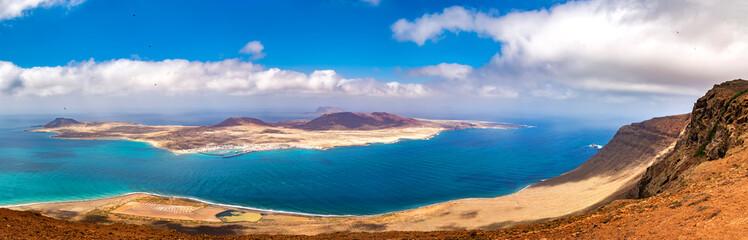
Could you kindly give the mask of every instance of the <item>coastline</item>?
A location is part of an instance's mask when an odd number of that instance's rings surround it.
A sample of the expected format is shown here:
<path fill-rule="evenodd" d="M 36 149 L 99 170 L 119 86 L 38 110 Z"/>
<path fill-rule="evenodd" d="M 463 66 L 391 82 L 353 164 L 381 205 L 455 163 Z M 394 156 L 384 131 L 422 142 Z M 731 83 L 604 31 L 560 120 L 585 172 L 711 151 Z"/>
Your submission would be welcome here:
<path fill-rule="evenodd" d="M 75 138 L 60 136 L 60 132 L 48 131 L 44 128 L 26 129 L 27 132 L 38 133 L 55 133 L 50 138 L 73 140 L 92 140 L 115 141 L 123 141 L 147 143 L 152 147 L 168 151 L 176 155 L 189 154 L 197 154 L 212 151 L 216 151 L 237 149 L 242 150 L 254 148 L 260 149 L 249 150 L 245 153 L 289 149 L 325 150 L 328 149 L 342 147 L 365 146 L 372 144 L 392 144 L 397 143 L 403 140 L 428 140 L 446 131 L 451 131 L 470 130 L 468 129 L 448 129 L 442 128 L 434 132 L 424 135 L 416 137 L 399 137 L 395 139 L 387 141 L 367 141 L 358 143 L 327 146 L 323 146 L 302 144 L 271 144 L 275 146 L 264 146 L 269 144 L 256 144 L 234 145 L 211 146 L 191 149 L 173 149 L 161 146 L 157 141 L 139 139 L 124 137 L 103 137 L 99 138 L 95 137 L 77 137 Z M 527 128 L 534 128 L 534 126 L 524 125 L 515 125 L 518 127 L 504 128 L 477 128 L 480 129 L 496 129 L 505 130 Z"/>
<path fill-rule="evenodd" d="M 510 227 L 514 225 L 548 220 L 583 213 L 623 196 L 632 189 L 649 166 L 663 155 L 672 149 L 677 137 L 688 121 L 687 116 L 673 116 L 651 120 L 638 124 L 624 126 L 603 149 L 576 169 L 552 178 L 532 184 L 510 194 L 496 197 L 458 199 L 421 206 L 415 206 L 411 209 L 372 215 L 329 215 L 267 210 L 233 205 L 222 205 L 192 197 L 176 197 L 150 194 L 136 193 L 99 200 L 80 201 L 64 203 L 30 204 L 12 208 L 16 210 L 33 211 L 65 220 L 83 221 L 92 216 L 105 222 L 120 222 L 179 229 L 215 226 L 235 227 L 230 234 L 292 234 L 313 235 L 323 233 L 338 232 L 425 231 L 464 229 L 494 229 Z M 131 202 L 169 204 L 176 206 L 200 203 L 204 208 L 247 211 L 262 214 L 263 218 L 259 222 L 231 223 L 184 222 L 166 217 L 170 215 L 129 215 L 118 210 Z M 664 128 L 673 134 L 662 134 L 662 127 L 670 122 L 677 123 L 672 129 Z M 638 140 L 632 143 L 634 134 Z"/>
<path fill-rule="evenodd" d="M 482 223 L 485 218 L 475 218 L 463 221 L 468 223 L 472 220 L 479 220 L 478 224 L 468 228 L 489 229 L 507 227 L 522 223 L 526 223 L 558 218 L 575 214 L 600 204 L 614 193 L 619 192 L 640 175 L 648 165 L 643 165 L 633 171 L 626 171 L 627 179 L 613 180 L 621 176 L 599 177 L 581 184 L 573 182 L 563 183 L 550 188 L 537 186 L 541 181 L 527 186 L 513 193 L 501 196 L 481 198 L 464 198 L 424 205 L 402 210 L 370 215 L 329 215 L 256 208 L 238 205 L 216 203 L 195 197 L 164 195 L 146 192 L 132 192 L 98 199 L 19 204 L 0 207 L 16 210 L 35 211 L 53 217 L 61 217 L 54 215 L 58 212 L 65 212 L 75 209 L 81 210 L 79 216 L 85 216 L 93 212 L 98 212 L 102 209 L 113 209 L 129 202 L 140 202 L 142 198 L 154 197 L 170 201 L 197 202 L 228 210 L 237 210 L 258 213 L 270 216 L 304 218 L 305 223 L 291 222 L 266 222 L 264 226 L 257 223 L 245 223 L 241 226 L 259 228 L 241 234 L 256 233 L 279 234 L 297 234 L 312 235 L 322 233 L 340 231 L 379 231 L 383 230 L 410 231 L 432 231 L 441 229 L 433 227 L 435 222 L 450 222 L 454 215 L 459 219 L 463 219 L 466 214 L 490 208 L 496 212 L 502 212 L 501 216 L 485 216 L 489 219 L 496 217 L 507 220 L 500 227 Z M 586 188 L 606 184 L 610 186 L 589 204 L 585 204 L 581 207 L 569 207 L 563 197 L 559 197 L 559 192 L 565 193 L 582 186 Z M 352 227 L 362 224 L 370 224 L 387 225 L 382 229 L 356 229 Z M 229 223 L 206 223 L 183 223 L 184 226 L 206 226 L 223 225 Z M 125 223 L 146 224 L 152 225 L 154 221 L 141 219 L 135 221 L 124 219 Z M 523 206 L 532 206 L 547 205 L 541 209 L 528 212 L 526 207 L 518 207 L 517 202 Z M 546 207 L 552 207 L 552 216 L 543 216 Z M 177 220 L 160 219 L 176 223 L 181 222 Z M 534 218 L 528 217 L 527 213 L 532 215 L 541 214 Z M 537 196 L 546 196 L 544 201 Z M 305 227 L 296 230 L 300 225 Z M 562 209 L 561 213 L 555 210 Z"/>
<path fill-rule="evenodd" d="M 240 205 L 227 204 L 209 201 L 192 196 L 171 195 L 167 195 L 149 192 L 135 191 L 106 197 L 77 200 L 70 200 L 35 202 L 18 204 L 0 205 L 0 208 L 14 208 L 38 205 L 53 204 L 67 204 L 82 203 L 100 200 L 115 199 L 135 195 L 142 194 L 159 197 L 168 198 L 175 198 L 184 199 L 221 207 L 243 209 L 252 211 L 267 212 L 292 215 L 316 217 L 325 217 L 329 218 L 346 217 L 373 217 L 408 211 L 417 209 L 430 207 L 438 205 L 467 200 L 474 200 L 489 199 L 513 195 L 532 187 L 548 179 L 544 179 L 526 186 L 518 190 L 518 191 L 502 195 L 487 197 L 469 197 L 437 202 L 435 203 L 424 204 L 404 209 L 375 214 L 364 214 L 360 215 L 354 214 L 320 214 L 270 209 L 266 209 Z"/>
<path fill-rule="evenodd" d="M 86 202 L 121 198 L 133 195 L 142 194 L 166 198 L 173 198 L 186 199 L 199 202 L 221 207 L 242 209 L 252 211 L 265 212 L 298 216 L 323 217 L 327 218 L 352 217 L 374 217 L 402 212 L 465 200 L 471 200 L 488 199 L 515 194 L 547 179 L 543 179 L 535 183 L 529 184 L 516 191 L 507 194 L 484 197 L 467 197 L 410 206 L 403 209 L 374 214 L 321 214 L 291 211 L 272 209 L 266 209 L 242 205 L 227 204 L 205 200 L 195 196 L 167 195 L 144 191 L 135 191 L 101 197 L 79 199 L 75 200 L 56 200 L 4 205 L 0 205 L 0 208 L 14 208 L 32 206 L 55 204 L 85 204 Z M 37 132 L 32 129 L 27 132 L 38 133 L 49 133 L 56 134 L 49 137 L 54 138 L 73 140 L 94 140 L 134 142 L 145 143 L 154 148 L 168 151 L 176 155 L 189 154 L 199 154 L 202 152 L 179 152 L 159 147 L 153 141 L 145 141 L 120 137 L 94 138 L 59 138 L 55 132 Z M 355 147 L 366 146 L 373 144 L 396 144 L 405 141 L 414 141 L 429 140 L 440 135 L 444 132 L 474 130 L 476 129 L 445 129 L 428 136 L 421 138 L 401 138 L 386 142 L 375 142 L 353 145 L 339 146 L 321 149 L 311 149 L 314 150 L 325 150 L 335 148 Z M 516 125 L 522 127 L 510 128 L 478 128 L 481 129 L 488 129 L 505 130 L 527 128 L 532 127 L 527 125 Z M 267 151 L 290 149 L 294 149 L 293 147 L 280 149 L 266 150 Z"/>
<path fill-rule="evenodd" d="M 510 129 L 531 127 L 526 125 L 479 121 L 457 120 L 435 120 L 404 118 L 392 114 L 380 113 L 365 114 L 357 113 L 339 113 L 326 115 L 310 120 L 306 120 L 266 123 L 258 119 L 232 117 L 218 124 L 205 126 L 145 125 L 123 122 L 80 122 L 73 119 L 59 118 L 38 128 L 25 130 L 29 132 L 49 132 L 58 133 L 51 138 L 88 140 L 115 139 L 147 143 L 154 147 L 170 151 L 175 154 L 196 153 L 231 150 L 244 153 L 292 148 L 303 149 L 324 149 L 347 146 L 358 146 L 376 143 L 391 143 L 406 139 L 429 139 L 443 131 L 467 129 Z"/>

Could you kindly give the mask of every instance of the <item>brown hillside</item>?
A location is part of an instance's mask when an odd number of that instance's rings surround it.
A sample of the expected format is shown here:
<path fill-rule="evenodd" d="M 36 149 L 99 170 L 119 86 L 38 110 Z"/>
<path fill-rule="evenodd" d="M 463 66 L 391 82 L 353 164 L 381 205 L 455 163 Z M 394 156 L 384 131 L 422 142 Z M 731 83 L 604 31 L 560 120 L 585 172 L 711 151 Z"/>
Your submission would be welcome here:
<path fill-rule="evenodd" d="M 411 118 L 407 118 L 388 113 L 380 112 L 375 112 L 370 114 L 350 112 L 342 112 L 338 113 L 328 113 L 307 122 L 296 127 L 307 130 L 350 130 L 354 129 L 361 130 L 367 130 L 406 126 L 417 126 L 421 121 Z"/>
<path fill-rule="evenodd" d="M 80 124 L 82 123 L 78 121 L 73 119 L 67 118 L 57 118 L 52 121 L 46 124 L 42 125 L 42 127 L 47 128 L 52 128 L 66 126 Z"/>
<path fill-rule="evenodd" d="M 641 165 L 646 164 L 650 161 L 664 149 L 665 149 L 677 139 L 688 123 L 690 114 L 679 115 L 655 118 L 645 121 L 628 125 L 621 127 L 613 138 L 599 152 L 575 169 L 560 176 L 535 184 L 534 186 L 550 186 L 563 183 L 577 181 L 599 175 L 608 176 L 627 169 L 631 169 Z"/>
<path fill-rule="evenodd" d="M 225 127 L 236 126 L 249 125 L 268 126 L 268 124 L 260 119 L 247 117 L 231 117 L 217 124 L 213 125 L 210 126 L 213 127 Z"/>

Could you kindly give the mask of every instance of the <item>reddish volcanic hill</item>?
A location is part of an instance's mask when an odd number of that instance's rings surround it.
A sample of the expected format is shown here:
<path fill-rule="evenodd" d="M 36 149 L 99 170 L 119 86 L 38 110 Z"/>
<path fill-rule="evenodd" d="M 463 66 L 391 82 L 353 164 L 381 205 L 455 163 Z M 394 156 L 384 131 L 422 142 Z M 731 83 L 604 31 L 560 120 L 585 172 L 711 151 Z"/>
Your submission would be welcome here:
<path fill-rule="evenodd" d="M 52 128 L 65 126 L 78 124 L 82 124 L 82 123 L 76 120 L 68 118 L 56 118 L 56 119 L 46 124 L 42 125 L 42 127 L 47 128 Z"/>
<path fill-rule="evenodd" d="M 269 125 L 265 122 L 261 120 L 256 118 L 242 117 L 231 117 L 217 124 L 210 126 L 213 127 L 226 127 L 233 126 L 252 125 L 267 126 Z"/>
<path fill-rule="evenodd" d="M 297 128 L 308 130 L 349 130 L 353 129 L 360 130 L 381 129 L 386 128 L 408 126 L 415 126 L 421 124 L 421 121 L 411 118 L 407 118 L 384 112 L 375 112 L 370 114 L 350 112 L 341 112 L 339 113 L 328 113 L 302 124 L 297 126 Z"/>

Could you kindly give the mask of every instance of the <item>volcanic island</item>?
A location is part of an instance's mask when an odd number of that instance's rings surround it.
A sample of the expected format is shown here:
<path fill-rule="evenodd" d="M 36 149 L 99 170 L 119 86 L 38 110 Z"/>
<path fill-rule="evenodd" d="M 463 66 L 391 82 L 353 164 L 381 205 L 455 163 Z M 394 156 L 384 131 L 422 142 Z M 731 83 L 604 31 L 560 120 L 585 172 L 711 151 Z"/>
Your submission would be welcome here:
<path fill-rule="evenodd" d="M 124 122 L 82 122 L 68 118 L 59 118 L 36 129 L 28 130 L 34 132 L 53 132 L 58 134 L 54 138 L 75 139 L 121 139 L 149 143 L 155 147 L 165 149 L 178 154 L 191 153 L 201 153 L 226 157 L 231 157 L 251 152 L 292 148 L 303 149 L 325 149 L 337 147 L 363 145 L 374 143 L 392 143 L 404 139 L 426 139 L 448 130 L 487 128 L 504 129 L 527 127 L 523 125 L 480 121 L 444 120 L 432 120 L 409 118 L 382 112 L 367 113 L 347 112 L 325 113 L 311 120 L 298 120 L 269 123 L 256 118 L 244 117 L 231 117 L 215 125 L 203 126 L 150 126 Z"/>

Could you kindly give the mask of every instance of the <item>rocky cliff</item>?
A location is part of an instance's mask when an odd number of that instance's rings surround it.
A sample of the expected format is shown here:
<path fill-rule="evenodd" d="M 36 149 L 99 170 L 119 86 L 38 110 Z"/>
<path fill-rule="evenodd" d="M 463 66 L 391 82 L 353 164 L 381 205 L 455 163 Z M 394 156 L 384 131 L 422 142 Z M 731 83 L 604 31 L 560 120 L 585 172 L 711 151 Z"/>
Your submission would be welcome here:
<path fill-rule="evenodd" d="M 685 171 L 703 162 L 722 158 L 729 154 L 733 148 L 743 145 L 748 127 L 748 95 L 744 94 L 748 91 L 748 81 L 742 80 L 735 80 L 716 85 L 695 103 L 691 115 L 691 120 L 683 135 L 678 141 L 673 152 L 664 159 L 653 164 L 644 175 L 639 184 L 639 196 L 648 197 L 676 188 L 681 177 Z"/>

